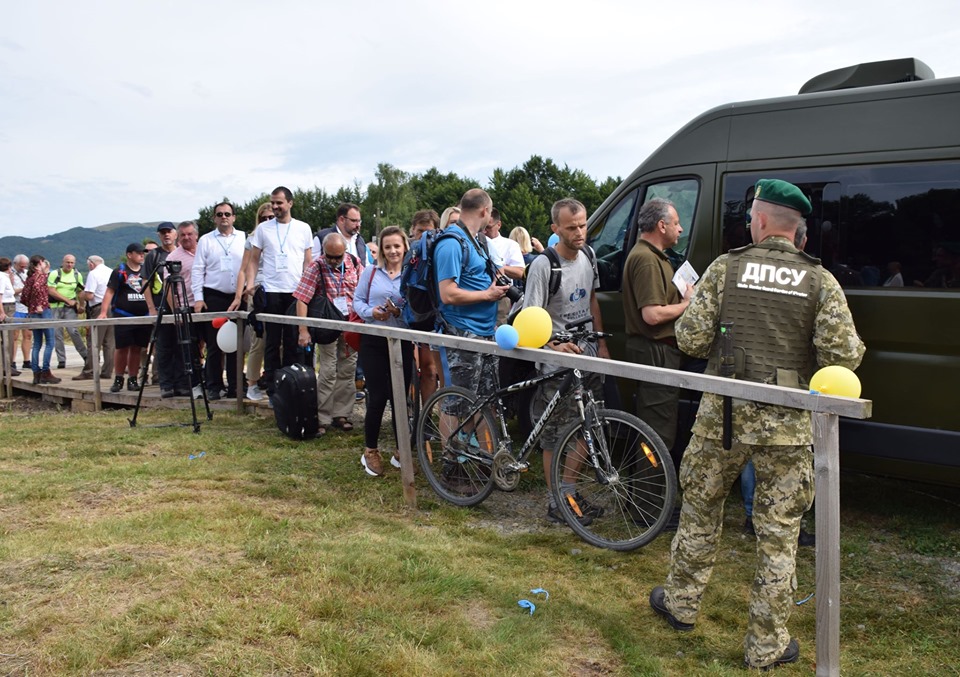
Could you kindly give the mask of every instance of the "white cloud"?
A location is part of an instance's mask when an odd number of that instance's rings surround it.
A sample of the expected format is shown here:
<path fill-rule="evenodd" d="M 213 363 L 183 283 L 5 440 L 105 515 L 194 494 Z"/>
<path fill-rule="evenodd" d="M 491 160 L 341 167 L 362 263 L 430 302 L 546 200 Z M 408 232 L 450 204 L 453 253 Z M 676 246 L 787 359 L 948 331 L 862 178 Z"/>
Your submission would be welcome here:
<path fill-rule="evenodd" d="M 582 2 L 419 0 L 404 3 L 278 2 L 183 0 L 152 4 L 105 0 L 96 4 L 43 0 L 9 7 L 0 34 L 0 234 L 39 234 L 114 221 L 188 218 L 223 195 L 242 200 L 280 184 L 333 190 L 358 180 L 366 185 L 381 160 L 413 172 L 433 166 L 485 181 L 496 166 L 513 167 L 536 153 L 599 177 L 626 175 L 673 132 L 704 110 L 732 101 L 793 94 L 815 74 L 860 62 L 916 55 L 942 76 L 960 76 L 960 5 L 943 0 L 925 3 L 924 11 L 908 12 L 895 2 L 788 2 L 760 11 L 754 2 L 643 3 L 612 0 Z"/>

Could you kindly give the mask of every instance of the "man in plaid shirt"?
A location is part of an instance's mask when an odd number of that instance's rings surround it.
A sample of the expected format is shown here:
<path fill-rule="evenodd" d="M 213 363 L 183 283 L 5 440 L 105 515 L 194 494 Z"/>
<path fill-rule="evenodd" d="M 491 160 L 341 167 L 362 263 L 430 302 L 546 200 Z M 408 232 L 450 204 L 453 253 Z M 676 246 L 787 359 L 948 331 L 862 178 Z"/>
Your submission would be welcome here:
<path fill-rule="evenodd" d="M 324 434 L 327 427 L 331 426 L 350 432 L 353 428 L 350 418 L 355 400 L 355 377 L 357 354 L 345 342 L 342 336 L 332 343 L 317 346 L 318 373 L 317 383 L 318 416 L 320 424 L 319 434 Z M 332 232 L 324 237 L 322 244 L 322 255 L 309 265 L 293 295 L 295 299 L 307 305 L 315 294 L 325 289 L 328 299 L 348 318 L 352 312 L 353 298 L 362 269 L 362 264 L 358 258 L 346 252 L 346 241 L 340 233 Z M 307 328 L 303 325 L 299 329 L 299 346 L 309 345 L 310 339 Z"/>

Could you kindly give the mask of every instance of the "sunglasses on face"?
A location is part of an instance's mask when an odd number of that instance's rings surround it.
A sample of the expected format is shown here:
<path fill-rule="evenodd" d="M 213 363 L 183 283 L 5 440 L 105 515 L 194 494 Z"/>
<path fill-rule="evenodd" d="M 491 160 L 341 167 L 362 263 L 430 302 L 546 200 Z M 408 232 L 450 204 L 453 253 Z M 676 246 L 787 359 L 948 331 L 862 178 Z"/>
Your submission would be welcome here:
<path fill-rule="evenodd" d="M 271 213 L 271 215 L 264 214 L 259 217 L 258 222 L 259 223 L 261 223 L 271 219 L 275 217 Z"/>
<path fill-rule="evenodd" d="M 232 212 L 221 212 L 219 211 L 215 213 L 216 216 L 222 218 L 230 217 L 234 215 Z"/>

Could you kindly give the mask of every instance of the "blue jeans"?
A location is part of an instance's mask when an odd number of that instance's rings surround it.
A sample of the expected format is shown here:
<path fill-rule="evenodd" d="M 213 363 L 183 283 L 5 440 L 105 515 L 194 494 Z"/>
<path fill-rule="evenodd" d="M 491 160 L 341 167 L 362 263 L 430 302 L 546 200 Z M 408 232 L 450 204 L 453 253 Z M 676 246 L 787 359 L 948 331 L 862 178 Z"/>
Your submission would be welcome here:
<path fill-rule="evenodd" d="M 740 475 L 741 489 L 741 494 L 747 518 L 751 518 L 753 513 L 753 505 L 756 482 L 755 469 L 752 460 L 745 465 Z"/>
<path fill-rule="evenodd" d="M 52 327 L 48 329 L 33 329 L 33 341 L 31 361 L 31 367 L 33 372 L 39 372 L 43 370 L 49 371 L 51 358 L 53 352 L 55 340 L 55 331 Z M 53 316 L 51 309 L 47 308 L 41 313 L 31 313 L 27 316 L 32 319 L 43 320 L 50 320 Z M 39 360 L 41 343 L 44 343 L 44 353 L 42 367 Z"/>

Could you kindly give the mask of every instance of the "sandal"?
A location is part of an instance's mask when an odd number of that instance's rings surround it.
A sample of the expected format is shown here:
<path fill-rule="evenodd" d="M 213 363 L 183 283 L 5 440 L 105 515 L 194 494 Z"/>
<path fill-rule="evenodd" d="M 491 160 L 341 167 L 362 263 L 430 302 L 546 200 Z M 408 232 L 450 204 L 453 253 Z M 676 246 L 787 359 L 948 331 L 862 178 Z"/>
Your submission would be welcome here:
<path fill-rule="evenodd" d="M 351 432 L 354 428 L 353 424 L 345 417 L 339 417 L 334 419 L 331 424 L 332 426 L 341 430 L 345 432 Z"/>

